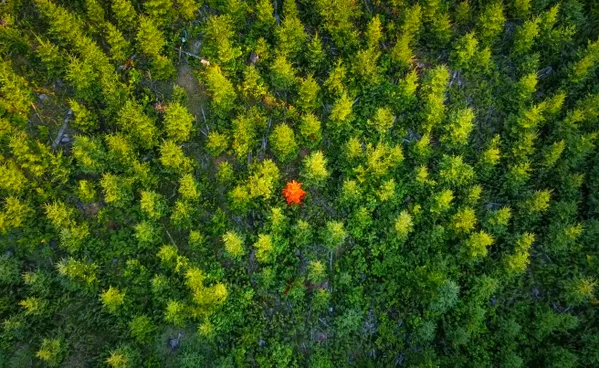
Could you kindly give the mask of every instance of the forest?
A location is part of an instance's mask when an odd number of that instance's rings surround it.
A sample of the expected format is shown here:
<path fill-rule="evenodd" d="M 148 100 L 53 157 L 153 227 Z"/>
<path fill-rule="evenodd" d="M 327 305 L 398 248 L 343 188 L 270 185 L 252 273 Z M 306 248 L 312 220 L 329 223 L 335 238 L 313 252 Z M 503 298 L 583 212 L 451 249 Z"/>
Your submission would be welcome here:
<path fill-rule="evenodd" d="M 0 368 L 50 367 L 167 368 L 218 367 L 552 367 L 556 368 L 599 367 L 599 2 L 590 0 L 0 0 Z"/>

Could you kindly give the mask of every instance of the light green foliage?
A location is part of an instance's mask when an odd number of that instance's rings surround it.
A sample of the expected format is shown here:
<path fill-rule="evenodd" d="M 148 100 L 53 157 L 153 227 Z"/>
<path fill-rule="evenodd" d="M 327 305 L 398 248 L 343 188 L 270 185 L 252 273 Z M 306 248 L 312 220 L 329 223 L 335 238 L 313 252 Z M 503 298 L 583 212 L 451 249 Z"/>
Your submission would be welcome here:
<path fill-rule="evenodd" d="M 347 0 L 0 0 L 0 367 L 178 367 L 446 367 L 599 367 L 598 293 L 599 183 L 598 4 L 589 0 L 383 0 L 369 1 Z"/>
<path fill-rule="evenodd" d="M 302 116 L 301 121 L 299 127 L 299 132 L 303 139 L 307 144 L 308 146 L 313 147 L 317 146 L 321 142 L 322 136 L 321 123 L 315 115 L 309 113 Z"/>
<path fill-rule="evenodd" d="M 382 39 L 383 35 L 382 25 L 380 18 L 377 14 L 376 16 L 372 18 L 368 24 L 366 32 L 365 31 L 366 44 L 368 48 L 377 48 Z"/>
<path fill-rule="evenodd" d="M 168 23 L 172 17 L 173 9 L 173 0 L 148 0 L 144 2 L 145 13 L 151 17 L 151 18 L 157 25 L 162 26 Z"/>
<path fill-rule="evenodd" d="M 404 159 L 404 157 L 401 145 L 396 145 L 392 146 L 380 143 L 374 147 L 370 144 L 366 146 L 367 164 L 367 169 L 368 173 L 379 177 L 387 174 L 390 170 L 398 167 Z"/>
<path fill-rule="evenodd" d="M 474 32 L 470 32 L 460 38 L 456 45 L 454 53 L 455 65 L 459 68 L 467 70 L 472 67 L 475 61 L 476 56 L 478 49 L 478 41 Z"/>
<path fill-rule="evenodd" d="M 597 67 L 597 63 L 599 60 L 599 40 L 593 42 L 589 41 L 588 45 L 585 50 L 582 54 L 582 58 L 575 63 L 572 69 L 571 78 L 572 82 L 578 83 L 586 79 Z"/>
<path fill-rule="evenodd" d="M 104 201 L 109 204 L 112 204 L 116 206 L 121 206 L 125 205 L 132 200 L 133 196 L 131 192 L 131 181 L 127 178 L 120 177 L 110 173 L 105 173 L 100 180 L 100 184 L 104 197 Z"/>
<path fill-rule="evenodd" d="M 152 335 L 154 333 L 155 327 L 153 323 L 148 316 L 144 315 L 138 315 L 133 318 L 129 323 L 129 328 L 131 336 L 139 342 L 146 342 Z"/>
<path fill-rule="evenodd" d="M 536 73 L 532 73 L 522 77 L 518 82 L 516 86 L 516 90 L 521 100 L 525 101 L 529 100 L 536 89 L 537 83 L 538 82 Z"/>
<path fill-rule="evenodd" d="M 273 161 L 269 160 L 266 160 L 259 164 L 253 174 L 249 177 L 248 181 L 249 191 L 252 198 L 257 197 L 261 197 L 268 199 L 272 195 L 273 187 L 279 178 L 279 169 Z"/>
<path fill-rule="evenodd" d="M 303 164 L 303 168 L 302 175 L 304 179 L 308 185 L 320 186 L 324 184 L 330 174 L 327 168 L 327 160 L 324 155 L 321 151 L 317 151 L 312 153 L 304 159 Z"/>
<path fill-rule="evenodd" d="M 220 68 L 216 65 L 212 65 L 206 69 L 204 76 L 207 89 L 211 97 L 211 101 L 215 111 L 219 114 L 226 114 L 230 112 L 234 106 L 236 95 L 235 89 L 231 83 L 222 73 Z"/>
<path fill-rule="evenodd" d="M 451 186 L 460 187 L 471 183 L 474 178 L 474 171 L 473 167 L 464 162 L 462 156 L 452 156 L 444 155 L 439 164 L 439 180 L 443 183 L 445 183 Z"/>
<path fill-rule="evenodd" d="M 408 212 L 404 210 L 399 215 L 395 221 L 394 228 L 397 233 L 400 240 L 404 240 L 408 237 L 409 233 L 413 231 L 413 218 Z"/>
<path fill-rule="evenodd" d="M 499 147 L 500 140 L 499 136 L 495 136 L 491 141 L 489 145 L 482 153 L 480 157 L 480 161 L 483 166 L 489 168 L 494 166 L 498 164 L 501 157 L 501 151 Z"/>
<path fill-rule="evenodd" d="M 345 87 L 343 83 L 347 73 L 347 68 L 343 64 L 342 60 L 338 59 L 335 63 L 335 65 L 330 72 L 328 77 L 324 84 L 328 92 L 336 96 L 340 96 L 342 94 L 346 91 Z"/>
<path fill-rule="evenodd" d="M 551 196 L 551 190 L 541 190 L 539 191 L 535 191 L 524 203 L 524 208 L 530 212 L 534 213 L 546 211 L 549 208 Z"/>
<path fill-rule="evenodd" d="M 89 235 L 90 235 L 88 225 L 84 223 L 80 225 L 73 225 L 69 228 L 63 228 L 60 232 L 60 246 L 66 250 L 70 253 L 74 253 L 80 250 L 84 246 L 84 242 Z"/>
<path fill-rule="evenodd" d="M 403 67 L 407 67 L 411 65 L 413 61 L 414 57 L 414 53 L 411 47 L 412 38 L 405 34 L 401 34 L 398 38 L 392 50 L 391 56 L 396 63 Z"/>
<path fill-rule="evenodd" d="M 257 241 L 252 245 L 256 250 L 256 258 L 260 263 L 264 264 L 269 263 L 273 260 L 274 252 L 274 248 L 273 241 L 271 236 L 266 234 L 259 234 Z"/>
<path fill-rule="evenodd" d="M 402 33 L 412 38 L 416 37 L 420 30 L 422 25 L 421 21 L 422 13 L 422 7 L 418 4 L 414 4 L 414 5 L 406 9 L 404 16 L 404 22 L 401 27 Z"/>
<path fill-rule="evenodd" d="M 194 118 L 183 105 L 175 102 L 170 105 L 167 109 L 164 119 L 165 128 L 168 138 L 173 140 L 176 142 L 184 142 L 188 140 L 191 134 Z"/>
<path fill-rule="evenodd" d="M 238 259 L 244 254 L 243 240 L 240 235 L 233 231 L 229 231 L 224 234 L 222 238 L 225 248 L 226 252 L 232 257 Z"/>
<path fill-rule="evenodd" d="M 126 135 L 119 133 L 114 134 L 105 136 L 106 145 L 108 149 L 107 155 L 110 160 L 121 165 L 126 166 L 130 165 L 134 162 L 136 158 L 136 154 L 133 145 Z"/>
<path fill-rule="evenodd" d="M 208 135 L 206 143 L 206 148 L 211 155 L 215 156 L 219 155 L 228 149 L 229 145 L 229 137 L 225 134 L 220 132 L 212 130 Z"/>
<path fill-rule="evenodd" d="M 66 75 L 67 80 L 78 92 L 79 96 L 87 100 L 91 100 L 92 88 L 98 78 L 98 74 L 94 69 L 92 62 L 88 59 L 82 59 L 75 56 L 71 57 L 67 66 Z"/>
<path fill-rule="evenodd" d="M 360 15 L 360 11 L 358 3 L 354 0 L 342 0 L 331 2 L 324 0 L 318 0 L 315 2 L 323 21 L 324 29 L 331 34 L 333 41 L 337 47 L 342 48 L 345 46 L 355 44 L 358 35 L 355 30 L 354 19 Z"/>
<path fill-rule="evenodd" d="M 167 303 L 167 304 L 164 318 L 167 322 L 179 327 L 185 326 L 186 314 L 186 305 L 180 301 L 172 300 Z"/>
<path fill-rule="evenodd" d="M 134 226 L 134 234 L 140 247 L 143 248 L 159 243 L 161 236 L 159 230 L 158 225 L 152 222 L 148 221 L 143 221 L 138 224 Z"/>
<path fill-rule="evenodd" d="M 512 217 L 512 211 L 510 207 L 502 207 L 502 208 L 491 213 L 487 221 L 491 229 L 493 229 L 495 232 L 503 230 L 507 227 Z"/>
<path fill-rule="evenodd" d="M 341 127 L 347 124 L 352 112 L 352 108 L 353 102 L 351 98 L 344 92 L 339 99 L 334 103 L 329 119 L 334 123 L 336 127 Z"/>
<path fill-rule="evenodd" d="M 117 126 L 132 136 L 141 147 L 148 148 L 153 147 L 157 142 L 157 130 L 151 118 L 144 113 L 141 106 L 132 100 L 127 100 L 118 115 Z"/>
<path fill-rule="evenodd" d="M 356 54 L 355 59 L 353 66 L 353 71 L 356 76 L 362 81 L 369 84 L 375 84 L 379 82 L 380 78 L 379 71 L 377 63 L 379 58 L 381 54 L 376 48 L 370 48 L 361 50 Z"/>
<path fill-rule="evenodd" d="M 114 15 L 117 20 L 118 24 L 121 29 L 128 29 L 132 27 L 135 23 L 137 16 L 136 12 L 133 6 L 129 0 L 111 0 L 111 8 Z"/>
<path fill-rule="evenodd" d="M 505 261 L 506 267 L 507 272 L 511 274 L 519 274 L 523 273 L 526 269 L 530 262 L 530 249 L 535 240 L 535 235 L 531 233 L 525 233 L 518 237 L 515 243 L 514 252 L 506 257 Z"/>
<path fill-rule="evenodd" d="M 513 0 L 512 3 L 513 10 L 516 16 L 523 18 L 527 17 L 529 15 L 531 8 L 531 0 Z"/>
<path fill-rule="evenodd" d="M 546 148 L 542 162 L 542 165 L 547 168 L 551 168 L 558 161 L 562 154 L 565 148 L 565 143 L 564 139 L 559 141 L 552 144 Z"/>
<path fill-rule="evenodd" d="M 280 161 L 287 161 L 294 158 L 297 154 L 298 146 L 295 139 L 295 135 L 292 128 L 291 128 L 286 124 L 281 124 L 276 126 L 271 134 L 269 139 L 276 156 Z"/>
<path fill-rule="evenodd" d="M 307 277 L 309 281 L 315 284 L 322 282 L 326 276 L 326 269 L 324 264 L 320 261 L 311 261 L 309 264 L 308 269 L 308 273 Z"/>
<path fill-rule="evenodd" d="M 379 188 L 376 193 L 378 198 L 381 202 L 384 202 L 390 200 L 395 197 L 395 193 L 397 185 L 394 179 L 390 179 L 384 182 L 383 182 Z"/>
<path fill-rule="evenodd" d="M 295 0 L 284 0 L 283 5 L 283 19 L 280 25 L 275 32 L 278 41 L 279 51 L 282 55 L 297 54 L 303 47 L 307 39 L 307 35 L 304 31 L 304 26 L 299 18 L 299 16 Z"/>
<path fill-rule="evenodd" d="M 104 168 L 103 161 L 105 153 L 102 145 L 100 141 L 96 139 L 91 139 L 86 136 L 76 136 L 74 145 L 73 146 L 73 156 L 80 166 L 82 172 L 87 173 L 95 173 L 100 172 Z"/>
<path fill-rule="evenodd" d="M 503 30 L 506 19 L 505 17 L 503 4 L 499 1 L 492 1 L 485 5 L 483 10 L 478 19 L 477 25 L 478 33 L 482 42 L 485 44 L 492 44 L 498 39 Z"/>
<path fill-rule="evenodd" d="M 220 65 L 227 71 L 234 69 L 236 60 L 241 54 L 240 48 L 234 45 L 233 38 L 235 29 L 233 20 L 228 13 L 223 15 L 213 15 L 208 18 L 203 30 L 205 43 L 203 46 L 203 51 L 210 62 L 216 62 Z M 209 70 L 215 68 L 211 67 Z"/>
<path fill-rule="evenodd" d="M 263 79 L 258 71 L 254 65 L 248 65 L 244 70 L 244 80 L 241 86 L 241 90 L 242 94 L 246 97 L 250 97 L 254 99 L 260 99 L 269 92 L 265 84 Z"/>
<path fill-rule="evenodd" d="M 112 59 L 116 62 L 124 62 L 130 55 L 130 43 L 116 27 L 107 21 L 104 25 L 105 28 L 106 40 L 110 47 L 110 54 Z"/>
<path fill-rule="evenodd" d="M 98 266 L 92 263 L 88 263 L 71 258 L 64 259 L 56 265 L 58 273 L 63 276 L 64 276 L 73 281 L 81 283 L 87 286 L 91 286 L 98 282 Z"/>
<path fill-rule="evenodd" d="M 4 233 L 11 229 L 19 228 L 23 226 L 27 218 L 31 213 L 31 209 L 28 204 L 21 200 L 15 197 L 10 196 L 5 199 L 4 208 L 2 212 L 0 212 L 0 232 Z"/>
<path fill-rule="evenodd" d="M 467 207 L 458 210 L 456 214 L 452 217 L 451 226 L 453 230 L 460 234 L 465 233 L 469 233 L 474 230 L 477 223 L 476 213 L 475 213 L 474 209 Z"/>
<path fill-rule="evenodd" d="M 339 221 L 328 221 L 326 224 L 326 228 L 323 234 L 323 238 L 324 242 L 328 249 L 333 250 L 341 246 L 347 237 L 347 233 L 344 226 L 343 222 Z"/>
<path fill-rule="evenodd" d="M 2 96 L 0 99 L 0 112 L 2 110 L 25 119 L 30 109 L 31 97 L 31 91 L 26 80 L 22 77 L 14 73 L 9 63 L 0 58 L 0 92 Z"/>
<path fill-rule="evenodd" d="M 424 120 L 422 125 L 425 132 L 429 132 L 443 120 L 445 108 L 444 103 L 446 90 L 449 79 L 449 71 L 444 65 L 440 65 L 430 71 L 421 89 L 421 92 L 424 98 L 423 118 Z"/>
<path fill-rule="evenodd" d="M 23 309 L 26 316 L 38 316 L 44 313 L 47 306 L 47 301 L 41 298 L 35 297 L 29 297 L 19 302 L 19 306 Z"/>
<path fill-rule="evenodd" d="M 180 178 L 178 191 L 182 198 L 189 200 L 194 200 L 198 199 L 200 194 L 197 183 L 192 174 L 187 173 Z"/>
<path fill-rule="evenodd" d="M 488 247 L 492 245 L 494 241 L 493 237 L 484 231 L 480 231 L 480 232 L 472 234 L 465 243 L 465 249 L 469 257 L 474 259 L 483 257 L 487 256 L 488 252 Z"/>
<path fill-rule="evenodd" d="M 179 15 L 183 20 L 188 21 L 192 21 L 196 16 L 199 7 L 195 0 L 177 0 L 175 3 L 175 7 Z"/>
<path fill-rule="evenodd" d="M 454 194 L 450 189 L 446 189 L 432 196 L 432 203 L 430 209 L 432 213 L 437 214 L 448 211 L 451 207 L 454 198 Z"/>
<path fill-rule="evenodd" d="M 265 27 L 270 27 L 275 24 L 276 20 L 273 14 L 274 10 L 273 4 L 271 0 L 258 0 L 256 4 L 256 17 L 259 24 Z"/>
<path fill-rule="evenodd" d="M 361 195 L 361 191 L 358 182 L 355 180 L 345 179 L 342 186 L 341 192 L 341 196 L 342 200 L 350 202 L 354 202 L 358 200 Z"/>
<path fill-rule="evenodd" d="M 104 308 L 111 313 L 116 313 L 121 308 L 124 303 L 125 299 L 125 292 L 120 290 L 117 288 L 111 286 L 101 294 L 100 298 Z"/>
<path fill-rule="evenodd" d="M 314 70 L 319 68 L 326 59 L 326 54 L 323 48 L 322 42 L 320 36 L 316 32 L 311 41 L 307 46 L 308 60 L 310 67 Z"/>
<path fill-rule="evenodd" d="M 395 118 L 389 108 L 378 108 L 372 120 L 368 120 L 368 124 L 379 134 L 383 135 L 392 127 L 395 120 Z"/>
<path fill-rule="evenodd" d="M 139 20 L 139 26 L 136 38 L 141 52 L 151 57 L 156 57 L 160 55 L 162 50 L 166 43 L 164 36 L 157 26 L 153 19 L 145 17 L 141 17 Z"/>
<path fill-rule="evenodd" d="M 151 219 L 160 219 L 165 214 L 166 210 L 166 204 L 162 196 L 156 192 L 150 191 L 142 191 L 141 196 L 140 203 L 141 209 L 144 213 L 147 216 Z"/>
<path fill-rule="evenodd" d="M 470 134 L 474 128 L 474 122 L 475 116 L 473 111 L 470 107 L 456 111 L 451 117 L 450 124 L 445 125 L 445 134 L 441 137 L 441 141 L 448 145 L 450 147 L 459 147 L 467 144 Z"/>
<path fill-rule="evenodd" d="M 61 355 L 64 349 L 60 339 L 50 339 L 44 338 L 38 351 L 37 351 L 35 357 L 43 361 L 51 367 L 59 366 Z"/>
<path fill-rule="evenodd" d="M 295 71 L 292 65 L 285 56 L 279 54 L 274 60 L 271 66 L 270 72 L 270 76 L 271 84 L 277 89 L 285 91 L 292 89 L 296 83 Z"/>
<path fill-rule="evenodd" d="M 45 211 L 46 216 L 51 223 L 57 228 L 64 228 L 70 226 L 72 223 L 72 219 L 73 213 L 72 209 L 68 208 L 65 203 L 61 202 L 52 202 L 44 205 Z"/>
<path fill-rule="evenodd" d="M 181 147 L 182 146 L 177 145 L 175 141 L 169 140 L 165 140 L 160 146 L 160 162 L 166 169 L 181 173 L 190 171 L 192 166 L 191 161 L 188 157 L 186 157 Z"/>
<path fill-rule="evenodd" d="M 535 18 L 526 22 L 517 28 L 514 40 L 513 52 L 517 55 L 521 55 L 526 53 L 530 51 L 534 43 L 535 39 L 539 33 L 539 19 Z"/>
<path fill-rule="evenodd" d="M 10 161 L 0 166 L 0 189 L 4 190 L 9 192 L 18 193 L 25 189 L 27 179 L 23 173 L 14 162 Z"/>
<path fill-rule="evenodd" d="M 597 281 L 591 278 L 577 277 L 566 283 L 566 291 L 567 297 L 570 302 L 575 305 L 582 305 L 590 299 L 594 299 L 594 292 L 597 285 Z"/>
<path fill-rule="evenodd" d="M 98 127 L 98 123 L 93 113 L 88 110 L 85 105 L 81 104 L 74 100 L 70 100 L 70 105 L 73 112 L 75 118 L 73 122 L 76 127 L 83 132 L 87 133 L 92 131 Z"/>
<path fill-rule="evenodd" d="M 301 82 L 299 87 L 298 94 L 297 107 L 301 110 L 299 111 L 309 112 L 313 111 L 318 105 L 318 95 L 320 88 L 318 84 L 311 74 Z"/>

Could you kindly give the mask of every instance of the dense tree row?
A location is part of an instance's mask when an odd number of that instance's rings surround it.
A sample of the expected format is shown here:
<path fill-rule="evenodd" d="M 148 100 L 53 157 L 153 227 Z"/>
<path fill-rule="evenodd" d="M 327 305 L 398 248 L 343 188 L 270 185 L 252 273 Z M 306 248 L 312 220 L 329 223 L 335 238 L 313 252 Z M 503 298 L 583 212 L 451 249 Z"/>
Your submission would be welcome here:
<path fill-rule="evenodd" d="M 447 0 L 76 0 L 5 0 L 0 5 L 0 367 L 50 366 L 175 367 L 500 366 L 599 367 L 599 128 L 599 6 L 592 1 L 570 0 L 451 1 Z"/>

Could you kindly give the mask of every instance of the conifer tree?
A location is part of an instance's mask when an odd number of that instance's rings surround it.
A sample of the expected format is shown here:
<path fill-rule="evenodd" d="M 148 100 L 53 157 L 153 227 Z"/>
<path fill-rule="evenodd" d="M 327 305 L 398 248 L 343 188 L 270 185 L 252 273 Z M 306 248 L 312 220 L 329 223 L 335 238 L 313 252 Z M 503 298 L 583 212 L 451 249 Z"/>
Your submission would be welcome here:
<path fill-rule="evenodd" d="M 157 130 L 151 118 L 144 113 L 141 106 L 132 100 L 127 100 L 120 111 L 117 120 L 117 125 L 126 132 L 131 135 L 140 146 L 146 148 L 153 147 L 157 142 Z"/>
<path fill-rule="evenodd" d="M 120 63 L 125 62 L 130 55 L 130 42 L 127 40 L 125 38 L 119 29 L 109 22 L 105 22 L 104 27 L 105 37 L 106 41 L 110 47 L 110 54 L 112 59 L 116 62 Z"/>
<path fill-rule="evenodd" d="M 326 159 L 321 151 L 316 151 L 311 154 L 304 159 L 304 163 L 303 176 L 306 184 L 310 185 L 319 186 L 323 185 L 326 180 L 330 174 L 326 167 L 327 163 L 327 159 Z"/>
<path fill-rule="evenodd" d="M 151 18 L 143 16 L 139 18 L 139 25 L 136 37 L 139 50 L 144 54 L 150 57 L 156 58 L 161 55 L 162 50 L 166 43 L 163 33 L 159 30 L 155 21 Z"/>
<path fill-rule="evenodd" d="M 494 1 L 485 5 L 482 12 L 479 16 L 477 26 L 479 36 L 482 43 L 486 45 L 491 45 L 498 39 L 503 30 L 506 19 L 504 13 L 504 7 L 502 2 Z"/>
<path fill-rule="evenodd" d="M 116 19 L 118 23 L 119 28 L 126 30 L 131 29 L 134 25 L 137 18 L 137 14 L 133 6 L 129 0 L 111 0 L 111 7 L 113 14 Z"/>
<path fill-rule="evenodd" d="M 299 127 L 299 132 L 304 141 L 310 147 L 315 147 L 321 142 L 322 136 L 321 123 L 315 115 L 309 113 L 302 116 L 301 121 Z"/>
<path fill-rule="evenodd" d="M 176 101 L 168 106 L 164 119 L 165 128 L 167 135 L 167 137 L 177 142 L 186 142 L 190 137 L 194 120 L 194 117 L 188 112 L 186 108 Z"/>
<path fill-rule="evenodd" d="M 211 97 L 211 101 L 217 115 L 224 116 L 230 112 L 233 108 L 235 106 L 236 94 L 235 90 L 232 84 L 223 74 L 220 68 L 216 65 L 212 65 L 206 69 L 204 76 L 207 89 Z"/>
<path fill-rule="evenodd" d="M 312 75 L 308 75 L 301 83 L 299 87 L 298 92 L 297 106 L 300 111 L 307 112 L 311 112 L 315 110 L 318 106 L 318 96 L 320 89 L 319 85 L 315 80 Z"/>
<path fill-rule="evenodd" d="M 148 0 L 144 2 L 145 13 L 151 17 L 155 24 L 159 26 L 163 26 L 167 24 L 172 20 L 173 16 L 173 0 Z"/>
<path fill-rule="evenodd" d="M 284 56 L 296 56 L 303 48 L 307 39 L 307 35 L 304 30 L 304 27 L 299 17 L 297 6 L 295 0 L 284 0 L 283 5 L 283 19 L 280 25 L 276 30 L 276 34 L 278 43 L 278 51 Z"/>
<path fill-rule="evenodd" d="M 218 63 L 222 67 L 224 71 L 228 72 L 236 70 L 236 61 L 241 55 L 241 51 L 239 47 L 235 46 L 233 42 L 234 30 L 234 25 L 233 20 L 229 14 L 215 16 L 211 16 L 207 19 L 204 34 L 205 43 L 202 49 L 208 59 L 212 62 Z"/>
<path fill-rule="evenodd" d="M 424 98 L 424 105 L 423 116 L 424 120 L 423 125 L 424 132 L 429 132 L 442 121 L 445 109 L 444 103 L 445 97 L 445 93 L 449 79 L 449 71 L 444 65 L 440 65 L 431 70 L 428 75 L 426 82 L 422 86 L 421 92 Z"/>
<path fill-rule="evenodd" d="M 513 54 L 517 55 L 522 55 L 528 53 L 531 49 L 534 44 L 535 39 L 539 33 L 539 20 L 540 19 L 537 18 L 527 21 L 517 28 L 514 40 Z"/>
<path fill-rule="evenodd" d="M 352 47 L 356 44 L 358 35 L 355 30 L 354 19 L 360 16 L 360 11 L 358 4 L 355 0 L 342 0 L 333 2 L 329 2 L 325 0 L 317 0 L 316 5 L 323 20 L 324 29 L 330 34 L 336 46 L 340 48 Z"/>
<path fill-rule="evenodd" d="M 164 167 L 169 170 L 180 173 L 184 173 L 190 171 L 192 167 L 192 161 L 187 157 L 185 155 L 181 147 L 182 146 L 177 145 L 175 141 L 171 140 L 165 140 L 160 146 L 160 161 L 163 166 Z"/>
<path fill-rule="evenodd" d="M 271 84 L 277 89 L 283 91 L 287 91 L 291 89 L 295 86 L 296 82 L 295 72 L 292 65 L 285 56 L 281 55 L 276 57 L 271 66 L 270 75 Z"/>
<path fill-rule="evenodd" d="M 292 159 L 297 155 L 298 147 L 295 138 L 295 134 L 292 128 L 291 128 L 286 124 L 281 124 L 276 126 L 270 136 L 270 141 L 272 145 L 272 149 L 279 160 L 283 162 Z"/>
<path fill-rule="evenodd" d="M 119 289 L 111 286 L 111 287 L 101 294 L 101 300 L 104 307 L 111 313 L 116 313 L 124 303 L 125 296 L 125 292 L 120 291 Z"/>

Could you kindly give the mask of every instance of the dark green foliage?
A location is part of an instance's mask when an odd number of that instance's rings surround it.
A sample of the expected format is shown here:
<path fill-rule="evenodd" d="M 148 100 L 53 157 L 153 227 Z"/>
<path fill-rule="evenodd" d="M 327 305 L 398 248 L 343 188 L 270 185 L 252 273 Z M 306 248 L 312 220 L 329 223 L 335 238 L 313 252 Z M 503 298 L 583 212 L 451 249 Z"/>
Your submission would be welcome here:
<path fill-rule="evenodd" d="M 7 0 L 0 3 L 0 367 L 529 367 L 599 367 L 599 150 L 599 8 L 594 1 L 507 0 L 503 1 L 421 0 L 204 0 Z"/>

